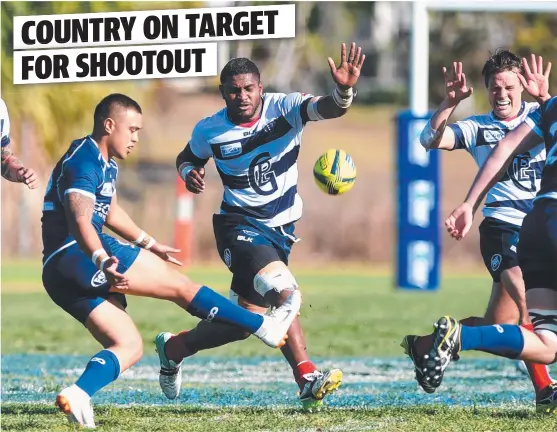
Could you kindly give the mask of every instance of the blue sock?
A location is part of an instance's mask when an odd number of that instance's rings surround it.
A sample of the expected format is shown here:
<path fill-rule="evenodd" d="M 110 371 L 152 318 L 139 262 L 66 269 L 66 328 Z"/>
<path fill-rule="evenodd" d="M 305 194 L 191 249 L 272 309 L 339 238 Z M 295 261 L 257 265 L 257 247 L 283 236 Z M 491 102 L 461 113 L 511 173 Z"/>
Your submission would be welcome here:
<path fill-rule="evenodd" d="M 206 286 L 202 286 L 189 305 L 187 311 L 194 316 L 207 320 L 235 325 L 240 327 L 252 334 L 256 332 L 261 326 L 263 322 L 263 316 L 253 313 L 239 306 L 234 304 L 224 297 Z"/>
<path fill-rule="evenodd" d="M 120 366 L 119 361 L 115 354 L 110 351 L 105 349 L 93 356 L 87 365 L 85 370 L 76 383 L 76 385 L 87 393 L 90 397 L 92 396 L 101 389 L 117 379 L 120 373 Z"/>
<path fill-rule="evenodd" d="M 518 325 L 501 324 L 501 325 L 471 327 L 467 326 L 462 326 L 461 335 L 461 351 L 472 350 L 479 350 L 505 357 L 512 359 L 518 358 L 524 347 L 524 337 L 520 328 Z"/>

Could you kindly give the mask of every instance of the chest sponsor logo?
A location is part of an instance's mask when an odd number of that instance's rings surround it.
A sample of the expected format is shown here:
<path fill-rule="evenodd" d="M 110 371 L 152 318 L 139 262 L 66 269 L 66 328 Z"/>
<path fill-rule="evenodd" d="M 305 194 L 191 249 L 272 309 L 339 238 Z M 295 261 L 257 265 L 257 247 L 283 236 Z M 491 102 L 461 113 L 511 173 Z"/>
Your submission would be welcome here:
<path fill-rule="evenodd" d="M 495 143 L 501 140 L 505 137 L 505 133 L 504 132 L 500 130 L 484 129 L 483 132 L 483 136 L 485 141 L 489 143 Z"/>
<path fill-rule="evenodd" d="M 224 158 L 235 156 L 241 154 L 242 150 L 242 146 L 241 143 L 234 143 L 230 144 L 227 144 L 220 147 L 222 156 Z"/>

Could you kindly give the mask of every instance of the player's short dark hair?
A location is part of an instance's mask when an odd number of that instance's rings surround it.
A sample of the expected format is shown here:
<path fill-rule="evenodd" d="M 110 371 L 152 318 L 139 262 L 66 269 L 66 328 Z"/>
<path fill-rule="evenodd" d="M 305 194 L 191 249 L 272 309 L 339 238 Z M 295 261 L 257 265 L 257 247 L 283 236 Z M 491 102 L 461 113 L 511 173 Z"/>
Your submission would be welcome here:
<path fill-rule="evenodd" d="M 126 109 L 132 109 L 141 114 L 142 112 L 140 105 L 135 101 L 129 97 L 123 94 L 115 93 L 107 96 L 101 100 L 95 109 L 94 116 L 94 125 L 101 125 L 110 115 L 112 111 L 115 107 L 118 107 Z"/>
<path fill-rule="evenodd" d="M 483 76 L 486 88 L 489 86 L 489 81 L 492 75 L 500 72 L 518 70 L 522 73 L 523 69 L 521 58 L 509 50 L 500 48 L 498 48 L 490 57 L 486 62 L 482 70 L 482 76 Z"/>
<path fill-rule="evenodd" d="M 234 58 L 227 63 L 222 70 L 220 76 L 220 83 L 223 85 L 227 78 L 232 77 L 237 75 L 248 74 L 252 74 L 256 76 L 259 81 L 260 77 L 260 72 L 257 66 L 250 59 L 246 58 Z"/>

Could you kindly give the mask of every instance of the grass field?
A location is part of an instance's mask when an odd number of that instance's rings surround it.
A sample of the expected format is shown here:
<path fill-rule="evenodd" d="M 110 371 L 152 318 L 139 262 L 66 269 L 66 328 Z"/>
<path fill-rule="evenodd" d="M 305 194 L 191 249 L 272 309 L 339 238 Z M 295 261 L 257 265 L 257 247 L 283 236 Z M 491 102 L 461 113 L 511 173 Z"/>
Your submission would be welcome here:
<path fill-rule="evenodd" d="M 178 331 L 192 327 L 197 321 L 172 304 L 146 299 L 129 298 L 129 312 L 136 321 L 145 341 L 145 357 L 116 382 L 95 396 L 97 422 L 101 430 L 276 431 L 414 431 L 429 430 L 456 431 L 556 431 L 556 419 L 535 415 L 530 384 L 517 370 L 513 362 L 488 356 L 464 355 L 461 361 L 452 365 L 441 388 L 433 395 L 427 395 L 417 387 L 409 361 L 402 354 L 399 344 L 403 335 L 410 332 L 426 332 L 441 314 L 449 313 L 460 317 L 481 314 L 488 297 L 489 279 L 484 276 L 445 277 L 438 293 L 396 292 L 389 277 L 363 269 L 349 268 L 320 271 L 294 270 L 304 294 L 302 317 L 311 355 L 324 367 L 339 366 L 345 371 L 345 384 L 328 401 L 328 407 L 319 413 L 307 414 L 300 412 L 289 367 L 277 351 L 269 349 L 253 338 L 208 352 L 189 360 L 185 366 L 183 391 L 177 401 L 166 401 L 158 387 L 158 370 L 151 339 L 160 330 Z M 55 306 L 40 287 L 40 267 L 33 263 L 13 263 L 2 266 L 2 429 L 28 431 L 72 430 L 51 403 L 57 391 L 76 380 L 88 359 L 99 348 L 79 324 Z M 210 269 L 193 268 L 189 273 L 195 278 L 225 293 L 231 276 L 221 267 Z"/>

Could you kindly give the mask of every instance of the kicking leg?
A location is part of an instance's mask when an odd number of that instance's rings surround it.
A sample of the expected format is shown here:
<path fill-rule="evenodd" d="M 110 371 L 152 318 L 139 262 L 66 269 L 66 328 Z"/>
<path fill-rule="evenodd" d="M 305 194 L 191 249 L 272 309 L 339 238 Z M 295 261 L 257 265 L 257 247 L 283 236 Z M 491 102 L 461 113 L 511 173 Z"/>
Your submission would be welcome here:
<path fill-rule="evenodd" d="M 128 279 L 128 288 L 123 290 L 111 289 L 116 292 L 121 292 L 133 295 L 164 299 L 172 301 L 193 315 L 206 320 L 225 323 L 237 326 L 263 340 L 267 345 L 275 347 L 284 345 L 287 331 L 299 310 L 301 303 L 299 291 L 289 292 L 285 303 L 271 316 L 262 316 L 248 311 L 232 303 L 226 298 L 207 287 L 192 282 L 186 276 L 171 268 L 161 259 L 147 251 L 141 250 L 137 258 L 125 274 Z"/>
<path fill-rule="evenodd" d="M 544 309 L 539 309 L 543 318 L 535 321 L 535 333 L 516 325 L 504 324 L 500 325 L 472 327 L 462 326 L 454 319 L 450 317 L 441 317 L 435 325 L 434 342 L 428 351 L 418 360 L 426 378 L 430 385 L 436 388 L 440 385 L 446 368 L 455 355 L 460 351 L 475 350 L 491 353 L 506 358 L 517 359 L 544 364 L 550 364 L 557 361 L 557 320 L 553 315 L 557 309 L 557 293 L 549 289 L 533 289 L 528 292 L 528 303 L 534 305 L 544 305 Z M 551 393 L 552 401 L 557 395 L 557 388 L 553 388 Z"/>

